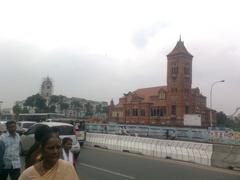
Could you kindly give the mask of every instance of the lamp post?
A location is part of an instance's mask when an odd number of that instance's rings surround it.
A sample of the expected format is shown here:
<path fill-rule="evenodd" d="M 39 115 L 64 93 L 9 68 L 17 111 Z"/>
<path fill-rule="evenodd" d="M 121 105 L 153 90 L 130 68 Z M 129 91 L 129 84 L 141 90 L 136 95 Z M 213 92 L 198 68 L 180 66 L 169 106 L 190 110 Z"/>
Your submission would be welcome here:
<path fill-rule="evenodd" d="M 210 93 L 210 110 L 211 108 L 210 115 L 210 125 L 212 128 L 212 91 L 215 84 L 225 82 L 225 80 L 218 80 L 220 81 L 216 81 L 212 83 Z"/>
<path fill-rule="evenodd" d="M 1 110 L 1 106 L 3 102 L 3 101 L 0 100 L 0 121 L 2 116 Z"/>

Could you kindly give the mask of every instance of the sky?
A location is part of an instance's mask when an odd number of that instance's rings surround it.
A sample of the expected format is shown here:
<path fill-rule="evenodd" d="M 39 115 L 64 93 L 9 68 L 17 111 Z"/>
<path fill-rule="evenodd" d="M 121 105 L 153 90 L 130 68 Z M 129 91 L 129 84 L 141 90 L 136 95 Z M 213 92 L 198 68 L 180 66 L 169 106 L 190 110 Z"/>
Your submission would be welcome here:
<path fill-rule="evenodd" d="M 39 1 L 31 0 L 10 0 L 6 1 L 0 0 L 0 101 L 3 101 L 2 107 L 12 107 L 16 101 L 22 100 L 29 96 L 39 92 L 40 85 L 44 77 L 49 76 L 53 81 L 55 95 L 61 94 L 70 97 L 76 97 L 109 102 L 112 98 L 116 104 L 119 98 L 125 93 L 141 88 L 166 85 L 167 54 L 174 48 L 180 36 L 186 47 L 193 56 L 193 78 L 192 87 L 199 87 L 202 94 L 206 96 L 208 108 L 211 85 L 216 81 L 225 80 L 225 82 L 214 84 L 212 98 L 212 108 L 224 112 L 228 115 L 232 114 L 240 104 L 240 20 L 239 1 L 235 0 L 170 0 L 166 1 L 158 0 L 86 0 L 43 0 Z"/>

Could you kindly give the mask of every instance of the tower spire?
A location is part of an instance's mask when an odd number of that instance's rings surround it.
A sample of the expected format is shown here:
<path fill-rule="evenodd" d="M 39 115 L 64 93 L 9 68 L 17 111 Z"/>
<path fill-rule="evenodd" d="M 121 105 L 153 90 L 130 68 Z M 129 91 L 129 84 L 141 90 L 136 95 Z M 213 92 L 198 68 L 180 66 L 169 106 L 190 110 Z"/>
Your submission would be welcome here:
<path fill-rule="evenodd" d="M 189 55 L 187 56 L 193 57 L 187 50 L 184 45 L 184 43 L 185 42 L 181 41 L 181 34 L 179 37 L 179 41 L 177 43 L 175 47 L 167 56 L 170 56 L 182 54 Z"/>

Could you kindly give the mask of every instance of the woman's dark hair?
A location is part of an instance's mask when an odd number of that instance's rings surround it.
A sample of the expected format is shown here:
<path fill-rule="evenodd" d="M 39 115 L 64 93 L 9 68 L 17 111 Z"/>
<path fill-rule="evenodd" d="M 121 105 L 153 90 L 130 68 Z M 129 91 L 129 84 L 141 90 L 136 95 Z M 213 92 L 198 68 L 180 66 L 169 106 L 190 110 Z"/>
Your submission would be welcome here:
<path fill-rule="evenodd" d="M 30 148 L 27 153 L 26 157 L 25 158 L 25 168 L 27 168 L 31 166 L 32 164 L 33 166 L 32 161 L 32 155 L 35 151 L 40 149 L 40 143 L 45 136 L 47 136 L 52 133 L 52 129 L 48 126 L 46 125 L 42 125 L 36 129 L 34 134 L 35 138 L 35 142 Z"/>
<path fill-rule="evenodd" d="M 57 133 L 52 132 L 43 137 L 41 141 L 40 140 L 41 149 L 43 149 L 46 145 L 47 144 L 49 139 L 53 137 L 58 138 L 60 141 L 60 138 L 55 134 Z"/>
<path fill-rule="evenodd" d="M 73 142 L 73 141 L 70 137 L 66 137 L 62 139 L 62 147 L 64 145 L 69 141 Z"/>
<path fill-rule="evenodd" d="M 41 126 L 37 128 L 34 134 L 35 136 L 35 141 L 40 142 L 44 136 L 45 136 L 50 133 L 52 133 L 52 130 L 49 126 L 45 125 L 41 125 Z"/>

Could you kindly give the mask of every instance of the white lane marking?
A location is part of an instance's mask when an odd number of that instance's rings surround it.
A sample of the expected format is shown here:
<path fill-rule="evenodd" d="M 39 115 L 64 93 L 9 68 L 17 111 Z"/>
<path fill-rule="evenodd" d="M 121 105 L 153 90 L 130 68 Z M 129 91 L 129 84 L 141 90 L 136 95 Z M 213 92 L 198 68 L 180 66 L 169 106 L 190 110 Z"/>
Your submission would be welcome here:
<path fill-rule="evenodd" d="M 126 175 L 121 173 L 116 172 L 109 170 L 94 166 L 84 163 L 80 163 L 80 165 L 88 167 L 93 169 L 97 169 L 97 170 L 105 172 L 118 176 L 124 177 L 130 179 L 135 179 L 135 177 Z"/>

